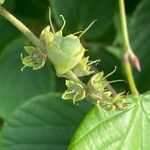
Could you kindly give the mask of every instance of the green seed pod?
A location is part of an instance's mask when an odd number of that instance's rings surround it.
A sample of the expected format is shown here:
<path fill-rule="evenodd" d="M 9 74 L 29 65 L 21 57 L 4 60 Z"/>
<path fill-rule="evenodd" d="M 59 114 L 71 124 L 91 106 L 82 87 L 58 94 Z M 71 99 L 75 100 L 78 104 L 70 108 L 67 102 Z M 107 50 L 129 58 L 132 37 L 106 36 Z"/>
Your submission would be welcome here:
<path fill-rule="evenodd" d="M 44 66 L 46 62 L 46 56 L 41 52 L 39 48 L 36 48 L 32 46 L 25 46 L 24 49 L 25 47 L 25 51 L 30 55 L 23 58 L 21 54 L 22 64 L 23 62 L 24 66 L 22 69 L 22 72 L 25 67 L 31 67 L 34 69 L 32 70 L 37 70 Z"/>
<path fill-rule="evenodd" d="M 0 5 L 2 5 L 5 1 L 6 0 L 0 0 Z"/>
<path fill-rule="evenodd" d="M 84 99 L 86 95 L 85 92 L 85 91 L 82 85 L 78 83 L 74 83 L 76 82 L 70 80 L 66 80 L 66 85 L 68 88 L 64 93 L 62 96 L 62 99 L 69 100 L 69 99 L 73 99 L 73 103 L 77 102 L 75 101 L 80 101 Z"/>
<path fill-rule="evenodd" d="M 80 41 L 80 37 L 85 33 L 94 22 L 91 23 L 90 26 L 85 29 L 85 31 L 83 31 L 79 37 L 74 34 L 70 34 L 66 36 L 63 36 L 62 33 L 66 23 L 64 17 L 61 15 L 62 18 L 64 23 L 63 24 L 62 28 L 57 32 L 55 32 L 51 19 L 51 11 L 49 11 L 49 14 L 50 26 L 44 29 L 41 34 L 40 38 L 41 40 L 45 45 L 47 53 L 47 56 L 54 66 L 57 74 L 60 75 L 67 73 L 69 71 L 75 67 L 81 60 L 84 54 L 85 50 Z M 51 27 L 52 32 L 51 30 L 50 32 L 50 28 Z"/>
<path fill-rule="evenodd" d="M 48 57 L 53 64 L 55 68 L 58 75 L 59 75 L 63 74 L 67 72 L 73 68 L 79 63 L 82 58 L 84 54 L 85 50 L 81 44 L 79 38 L 73 35 L 69 35 L 65 37 L 60 36 L 55 34 L 53 37 L 51 41 L 50 40 L 46 42 L 46 48 Z"/>

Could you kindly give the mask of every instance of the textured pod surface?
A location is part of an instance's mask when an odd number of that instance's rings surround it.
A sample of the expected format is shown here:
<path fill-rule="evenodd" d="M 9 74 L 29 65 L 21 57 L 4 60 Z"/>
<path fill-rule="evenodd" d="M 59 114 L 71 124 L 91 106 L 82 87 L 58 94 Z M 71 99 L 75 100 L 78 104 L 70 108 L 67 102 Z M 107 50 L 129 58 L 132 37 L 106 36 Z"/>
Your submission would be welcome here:
<path fill-rule="evenodd" d="M 46 47 L 49 59 L 50 59 L 54 66 L 56 70 L 57 74 L 63 74 L 67 72 L 73 68 L 79 63 L 82 58 L 84 54 L 85 50 L 81 44 L 79 38 L 73 35 L 69 35 L 65 37 L 60 36 L 55 34 L 52 40 L 53 41 L 48 41 L 46 45 Z"/>
<path fill-rule="evenodd" d="M 81 60 L 84 54 L 85 50 L 81 43 L 80 44 L 80 39 L 76 36 L 72 34 L 65 36 L 62 35 L 62 29 L 55 33 L 54 33 L 50 31 L 50 27 L 48 26 L 43 30 L 41 34 L 40 39 L 45 45 L 48 57 L 54 66 L 57 73 L 59 75 L 63 74 L 69 71 L 75 67 Z"/>

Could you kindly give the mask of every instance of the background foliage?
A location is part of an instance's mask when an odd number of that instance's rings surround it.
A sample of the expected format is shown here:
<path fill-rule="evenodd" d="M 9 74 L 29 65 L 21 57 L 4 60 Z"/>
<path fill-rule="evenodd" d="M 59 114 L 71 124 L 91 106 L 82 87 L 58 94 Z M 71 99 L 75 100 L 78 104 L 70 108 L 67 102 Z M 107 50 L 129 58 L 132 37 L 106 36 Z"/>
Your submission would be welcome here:
<path fill-rule="evenodd" d="M 0 150 L 1 146 L 5 150 L 27 150 L 40 149 L 44 150 L 53 149 L 61 149 L 62 150 L 67 148 L 75 130 L 87 112 L 92 106 L 89 104 L 84 102 L 79 105 L 75 106 L 70 102 L 63 102 L 60 97 L 65 88 L 64 80 L 56 77 L 54 69 L 48 62 L 42 70 L 34 71 L 28 68 L 21 72 L 21 65 L 20 53 L 24 53 L 23 46 L 26 45 L 30 45 L 30 42 L 16 29 L 9 23 L 0 17 L 0 124 L 1 128 L 0 135 Z M 49 24 L 48 19 L 48 6 L 51 6 L 53 14 L 53 20 L 56 28 L 58 29 L 62 24 L 61 18 L 58 15 L 63 14 L 67 22 L 64 34 L 66 35 L 83 29 L 95 19 L 99 19 L 94 25 L 85 35 L 82 39 L 83 45 L 89 50 L 86 54 L 90 56 L 91 60 L 101 59 L 101 63 L 96 66 L 97 70 L 104 70 L 105 74 L 106 74 L 113 70 L 115 65 L 118 67 L 117 71 L 110 79 L 126 79 L 122 63 L 122 55 L 123 51 L 118 9 L 118 1 L 114 0 L 60 0 L 11 0 L 7 0 L 4 5 L 7 9 L 24 23 L 38 36 L 42 29 Z M 128 27 L 132 46 L 141 61 L 142 69 L 141 74 L 134 70 L 135 78 L 140 93 L 144 93 L 150 89 L 150 79 L 149 77 L 150 69 L 149 65 L 150 61 L 149 57 L 150 41 L 150 4 L 149 0 L 126 0 L 126 9 L 128 20 Z M 83 129 L 87 132 L 91 124 L 88 127 L 89 118 L 95 114 L 95 118 L 92 119 L 93 125 L 96 125 L 99 120 L 104 120 L 103 112 L 101 117 L 99 112 L 96 108 L 89 113 L 77 132 L 71 144 L 78 139 L 78 134 L 82 134 L 83 126 L 87 128 Z M 117 91 L 129 91 L 127 83 L 118 83 L 113 85 Z M 141 112 L 141 105 L 138 105 L 126 113 Z M 83 141 L 81 145 L 75 145 L 75 149 L 89 149 Z M 144 97 L 143 105 L 147 104 L 148 100 Z M 111 114 L 104 117 L 112 117 L 116 114 Z M 123 131 L 120 135 L 124 136 L 127 131 Z M 108 145 L 113 141 L 105 141 Z M 90 137 L 97 133 L 91 133 Z M 94 147 L 95 150 L 102 147 Z M 146 106 L 145 112 L 149 111 Z M 118 119 L 114 118 L 115 124 Z M 126 115 L 127 120 L 131 118 Z M 100 144 L 96 142 L 94 146 Z M 124 114 L 120 117 L 124 118 Z M 146 114 L 145 117 L 150 118 Z M 96 128 L 100 128 L 103 126 L 99 126 Z M 132 147 L 132 149 L 136 149 L 136 147 Z M 146 146 L 142 148 L 146 150 Z M 143 121 L 137 119 L 139 122 Z M 117 150 L 117 143 L 115 147 Z M 69 147 L 72 149 L 73 145 Z M 115 125 L 116 129 L 118 124 Z M 107 139 L 107 136 L 103 137 Z M 149 119 L 145 122 L 147 123 Z"/>

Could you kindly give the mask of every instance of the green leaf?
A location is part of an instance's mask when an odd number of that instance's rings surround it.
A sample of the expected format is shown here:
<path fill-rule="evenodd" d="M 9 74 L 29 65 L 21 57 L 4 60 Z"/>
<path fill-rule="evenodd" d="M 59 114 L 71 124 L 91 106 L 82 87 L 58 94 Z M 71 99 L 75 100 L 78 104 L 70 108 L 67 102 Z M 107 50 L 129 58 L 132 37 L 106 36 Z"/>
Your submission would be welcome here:
<path fill-rule="evenodd" d="M 72 1 L 68 0 L 63 1 L 57 0 L 49 0 L 51 5 L 56 22 L 60 25 L 62 25 L 62 21 L 60 17 L 59 16 L 60 14 L 64 15 L 65 18 L 67 23 L 65 28 L 68 34 L 69 33 L 75 32 L 79 30 L 84 30 L 94 19 L 98 19 L 98 20 L 94 25 L 86 34 L 88 39 L 93 39 L 101 37 L 107 30 L 110 26 L 112 24 L 113 18 L 115 11 L 117 3 L 116 2 L 118 1 L 114 0 L 108 0 L 110 1 L 98 0 L 100 1 L 95 0 L 71 0 Z"/>
<path fill-rule="evenodd" d="M 22 17 L 26 17 L 30 18 L 30 20 L 34 18 L 35 19 L 41 20 L 42 18 L 42 22 L 46 17 L 46 13 L 48 10 L 48 1 L 46 0 L 21 0 L 22 1 L 18 0 L 14 0 L 16 1 L 14 12 L 15 10 L 15 13 L 21 15 Z M 44 23 L 43 21 L 42 23 Z"/>
<path fill-rule="evenodd" d="M 95 108 L 86 116 L 84 120 L 79 127 L 75 134 L 69 147 L 69 150 L 149 150 L 150 136 L 150 92 L 145 94 L 138 97 L 139 98 L 128 97 L 129 102 L 130 100 L 135 101 L 136 103 L 130 106 L 127 110 L 123 111 L 107 112 L 102 111 L 97 108 Z"/>
<path fill-rule="evenodd" d="M 73 105 L 72 102 L 70 103 L 63 101 L 60 94 L 50 94 L 48 95 L 38 96 L 32 99 L 25 103 L 13 113 L 13 114 L 5 124 L 3 129 L 2 138 L 2 142 L 3 150 L 59 150 L 66 150 L 69 142 L 75 129 L 86 113 L 90 109 L 90 105 L 84 102 L 79 105 Z"/>
<path fill-rule="evenodd" d="M 150 1 L 148 0 L 143 0 L 138 6 L 131 20 L 130 34 L 130 38 L 132 46 L 135 51 L 135 52 L 139 57 L 141 63 L 142 69 L 143 70 L 139 73 L 135 73 L 137 85 L 141 92 L 142 92 L 146 91 L 150 89 L 150 79 L 148 74 L 150 71 L 150 66 L 149 68 L 150 61 L 149 56 L 150 58 L 150 52 L 149 54 L 150 46 L 150 10 Z"/>
<path fill-rule="evenodd" d="M 26 100 L 38 94 L 41 94 L 54 91 L 55 85 L 55 76 L 53 72 L 53 69 L 49 66 L 45 67 L 38 71 L 34 71 L 31 69 L 25 69 L 22 73 L 21 69 L 22 65 L 21 61 L 20 54 L 24 52 L 24 48 L 25 42 L 27 45 L 27 41 L 23 38 L 15 38 L 14 36 L 14 39 L 2 48 L 2 52 L 0 56 L 0 116 L 3 118 L 7 118 L 14 110 L 19 105 Z"/>
<path fill-rule="evenodd" d="M 128 2 L 130 1 L 125 1 L 126 13 L 130 15 L 131 14 L 133 13 L 140 1 L 141 2 L 143 0 L 131 0 L 133 1 Z"/>
<path fill-rule="evenodd" d="M 0 131 L 0 149 L 2 146 L 2 135 Z"/>
<path fill-rule="evenodd" d="M 18 31 L 15 27 L 11 26 L 10 27 L 10 23 L 4 19 L 0 17 L 0 54 L 2 52 L 3 48 L 4 47 L 11 41 L 12 41 L 15 36 L 15 38 L 18 37 L 20 35 Z"/>
<path fill-rule="evenodd" d="M 49 3 L 48 0 L 20 0 L 6 0 L 4 6 L 9 12 L 13 12 L 12 14 L 15 16 L 25 24 L 34 34 L 38 36 L 41 32 L 41 30 L 48 24 L 47 17 L 48 19 L 47 15 Z"/>

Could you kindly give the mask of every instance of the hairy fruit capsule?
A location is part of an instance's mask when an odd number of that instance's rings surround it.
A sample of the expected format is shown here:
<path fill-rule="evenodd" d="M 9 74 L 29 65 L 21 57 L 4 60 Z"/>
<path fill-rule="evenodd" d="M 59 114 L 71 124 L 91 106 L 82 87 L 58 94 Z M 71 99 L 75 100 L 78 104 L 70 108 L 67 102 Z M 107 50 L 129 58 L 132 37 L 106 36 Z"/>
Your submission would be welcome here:
<path fill-rule="evenodd" d="M 83 46 L 81 45 L 80 41 L 77 36 L 75 36 L 71 34 L 64 37 L 62 35 L 55 33 L 57 34 L 53 34 L 50 30 L 48 34 L 51 35 L 49 39 L 46 39 L 46 48 L 48 57 L 54 66 L 57 73 L 59 75 L 63 74 L 69 71 L 77 65 L 81 60 L 84 54 L 85 50 Z"/>
<path fill-rule="evenodd" d="M 76 82 L 70 80 L 66 80 L 66 85 L 68 88 L 64 93 L 62 96 L 62 99 L 69 100 L 69 99 L 73 99 L 73 103 L 77 102 L 75 101 L 80 101 L 84 99 L 86 95 L 85 92 L 85 91 L 82 85 L 78 83 L 74 83 Z"/>
<path fill-rule="evenodd" d="M 61 75 L 66 73 L 73 69 L 82 59 L 84 55 L 85 49 L 82 45 L 80 41 L 80 37 L 92 26 L 95 21 L 94 21 L 81 33 L 79 37 L 74 34 L 70 34 L 66 36 L 63 36 L 63 30 L 65 26 L 66 22 L 63 16 L 61 14 L 60 17 L 61 17 L 63 21 L 63 25 L 61 29 L 57 32 L 55 32 L 52 22 L 51 15 L 51 11 L 49 8 L 49 16 L 50 26 L 46 27 L 42 32 L 40 38 L 41 41 L 45 46 L 46 51 L 48 58 L 54 66 L 54 67 L 56 71 L 57 75 Z"/>
<path fill-rule="evenodd" d="M 41 68 L 45 65 L 46 61 L 46 56 L 41 52 L 39 48 L 36 48 L 32 46 L 25 46 L 24 48 L 25 50 L 29 55 L 23 58 L 22 54 L 21 56 L 22 62 L 24 65 L 23 69 L 22 67 L 22 72 L 24 68 L 27 67 L 31 67 L 34 69 L 32 70 L 37 70 Z"/>
<path fill-rule="evenodd" d="M 91 65 L 93 64 L 97 64 L 99 61 L 100 60 L 90 61 L 89 62 L 89 57 L 83 57 L 81 60 L 72 70 L 77 77 L 80 77 L 89 75 L 95 72 L 95 71 L 91 69 Z"/>

